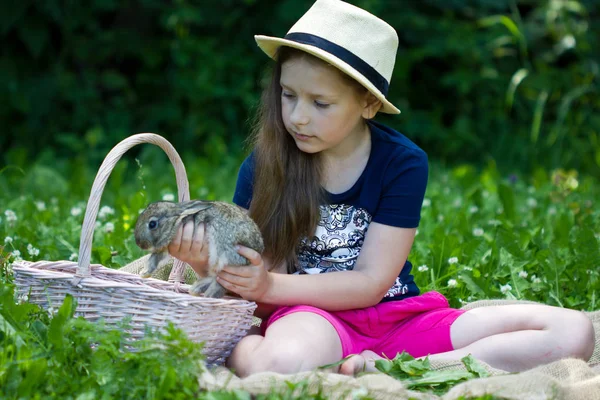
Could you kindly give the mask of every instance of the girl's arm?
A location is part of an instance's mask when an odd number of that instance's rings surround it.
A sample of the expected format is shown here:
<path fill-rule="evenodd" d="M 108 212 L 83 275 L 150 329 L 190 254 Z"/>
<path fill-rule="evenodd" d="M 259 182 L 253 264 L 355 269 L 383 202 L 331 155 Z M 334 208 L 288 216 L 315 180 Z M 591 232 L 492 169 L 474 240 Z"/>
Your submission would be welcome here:
<path fill-rule="evenodd" d="M 255 316 L 264 320 L 270 316 L 274 312 L 278 306 L 277 304 L 270 304 L 262 302 L 257 302 L 257 308 L 254 313 Z M 272 274 L 287 274 L 287 268 L 286 263 L 273 268 L 270 267 L 271 264 L 267 257 L 263 255 L 262 259 L 263 259 L 265 265 L 265 269 Z"/>
<path fill-rule="evenodd" d="M 219 282 L 228 289 L 240 294 L 244 298 L 262 303 L 281 305 L 309 305 L 328 310 L 343 310 L 368 307 L 379 303 L 395 281 L 406 261 L 414 240 L 416 228 L 399 228 L 372 222 L 369 227 L 358 259 L 354 270 L 308 275 L 290 275 L 267 272 L 259 254 L 249 249 L 242 248 L 239 253 L 250 259 L 253 265 L 246 267 L 226 267 L 219 275 Z"/>

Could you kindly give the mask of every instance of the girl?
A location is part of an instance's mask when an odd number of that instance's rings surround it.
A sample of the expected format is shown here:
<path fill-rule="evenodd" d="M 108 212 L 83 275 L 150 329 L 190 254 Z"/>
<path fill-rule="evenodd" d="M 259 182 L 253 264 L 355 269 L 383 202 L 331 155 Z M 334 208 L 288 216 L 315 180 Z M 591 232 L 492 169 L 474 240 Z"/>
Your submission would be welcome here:
<path fill-rule="evenodd" d="M 261 334 L 250 334 L 238 343 L 227 363 L 241 376 L 263 371 L 291 373 L 333 363 L 349 355 L 356 354 L 339 367 L 340 374 L 373 369 L 373 360 L 385 355 L 391 358 L 404 349 L 417 358 L 431 354 L 430 358 L 456 360 L 470 354 L 494 367 L 515 372 L 565 357 L 590 358 L 595 344 L 592 322 L 581 312 L 541 305 L 511 305 L 479 308 L 468 311 L 449 308 L 447 300 L 437 292 L 419 294 L 407 260 L 416 232 L 428 176 L 427 157 L 423 151 L 403 135 L 371 120 L 377 112 L 400 113 L 386 98 L 398 42 L 395 30 L 383 21 L 361 9 L 338 0 L 318 0 L 282 39 L 257 35 L 257 43 L 276 63 L 270 85 L 265 91 L 255 134 L 255 149 L 241 167 L 233 202 L 247 209 L 263 232 L 266 250 L 263 255 L 242 246 L 238 252 L 250 260 L 251 266 L 224 268 L 217 280 L 227 289 L 259 304 L 257 315 L 264 319 Z M 203 229 L 188 223 L 180 231 L 168 249 L 172 255 L 190 264 L 201 275 L 206 268 L 207 246 L 203 246 Z"/>

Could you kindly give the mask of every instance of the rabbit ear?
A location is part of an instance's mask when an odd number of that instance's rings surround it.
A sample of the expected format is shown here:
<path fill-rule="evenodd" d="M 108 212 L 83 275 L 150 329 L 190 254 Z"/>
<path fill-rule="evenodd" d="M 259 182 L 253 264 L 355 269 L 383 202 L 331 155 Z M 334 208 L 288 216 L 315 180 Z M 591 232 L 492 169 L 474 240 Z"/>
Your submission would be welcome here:
<path fill-rule="evenodd" d="M 193 200 L 184 203 L 180 203 L 181 207 L 180 212 L 183 217 L 194 214 L 212 207 L 213 203 L 201 201 Z"/>

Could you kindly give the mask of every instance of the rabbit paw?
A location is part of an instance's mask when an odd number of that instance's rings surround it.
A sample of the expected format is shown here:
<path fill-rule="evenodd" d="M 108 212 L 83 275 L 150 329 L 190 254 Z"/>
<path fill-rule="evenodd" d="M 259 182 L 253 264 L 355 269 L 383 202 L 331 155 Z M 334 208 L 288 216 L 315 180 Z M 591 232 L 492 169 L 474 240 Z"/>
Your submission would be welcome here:
<path fill-rule="evenodd" d="M 204 293 L 205 296 L 211 298 L 221 298 L 225 295 L 226 289 L 220 284 L 215 280 L 214 280 L 206 290 Z"/>
<path fill-rule="evenodd" d="M 162 251 L 164 252 L 152 253 L 148 260 L 148 264 L 146 270 L 142 271 L 140 275 L 144 278 L 150 278 L 154 272 L 166 265 L 170 261 L 170 257 L 167 251 Z"/>
<path fill-rule="evenodd" d="M 206 277 L 198 280 L 191 286 L 189 290 L 189 294 L 196 296 L 200 296 L 200 295 L 204 294 L 211 284 L 216 281 L 214 277 Z"/>

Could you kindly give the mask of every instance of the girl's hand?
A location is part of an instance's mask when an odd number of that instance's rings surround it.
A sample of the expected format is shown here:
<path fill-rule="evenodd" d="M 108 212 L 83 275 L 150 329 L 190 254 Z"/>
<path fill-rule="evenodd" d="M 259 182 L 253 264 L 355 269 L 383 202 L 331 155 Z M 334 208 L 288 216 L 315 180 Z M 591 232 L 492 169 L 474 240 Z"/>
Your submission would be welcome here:
<path fill-rule="evenodd" d="M 243 298 L 250 301 L 260 301 L 270 289 L 272 282 L 271 274 L 267 270 L 263 261 L 261 254 L 250 248 L 243 246 L 238 246 L 238 253 L 246 258 L 250 261 L 250 265 L 246 266 L 226 266 L 217 274 L 217 282 L 230 291 L 238 294 Z"/>
<path fill-rule="evenodd" d="M 168 252 L 174 257 L 190 265 L 196 273 L 203 277 L 207 276 L 208 266 L 208 246 L 203 245 L 205 241 L 204 232 L 205 226 L 202 224 L 195 225 L 193 219 L 183 224 L 178 230 L 174 238 L 168 247 Z"/>

